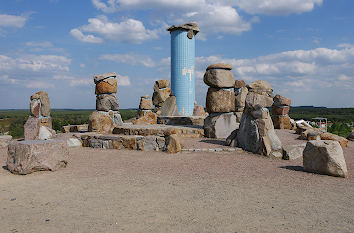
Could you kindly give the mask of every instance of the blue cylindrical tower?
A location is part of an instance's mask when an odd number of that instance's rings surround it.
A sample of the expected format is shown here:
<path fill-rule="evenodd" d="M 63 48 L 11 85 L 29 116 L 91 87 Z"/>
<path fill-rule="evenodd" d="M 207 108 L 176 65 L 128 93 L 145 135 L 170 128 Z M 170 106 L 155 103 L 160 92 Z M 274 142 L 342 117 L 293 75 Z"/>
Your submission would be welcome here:
<path fill-rule="evenodd" d="M 195 36 L 199 31 L 199 29 L 195 23 L 186 23 L 188 24 L 180 25 L 176 26 L 174 25 L 167 29 L 171 34 L 171 83 L 172 93 L 176 98 L 176 102 L 178 110 L 179 115 L 189 116 L 193 115 L 194 104 L 195 98 L 195 74 L 194 70 L 195 66 Z"/>

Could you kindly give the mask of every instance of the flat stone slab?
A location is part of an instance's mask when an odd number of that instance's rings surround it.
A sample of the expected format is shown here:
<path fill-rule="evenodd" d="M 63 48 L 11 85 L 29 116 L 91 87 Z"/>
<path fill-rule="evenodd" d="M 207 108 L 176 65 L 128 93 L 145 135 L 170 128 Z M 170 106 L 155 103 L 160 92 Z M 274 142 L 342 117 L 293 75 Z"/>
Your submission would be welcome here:
<path fill-rule="evenodd" d="M 115 127 L 112 134 L 131 135 L 148 136 L 150 135 L 164 137 L 162 136 L 167 136 L 174 133 L 177 134 L 182 137 L 187 138 L 199 138 L 204 137 L 204 131 L 202 127 L 200 126 L 185 126 L 165 125 L 161 124 L 153 125 L 138 125 L 128 124 L 126 123 L 121 126 Z"/>
<path fill-rule="evenodd" d="M 203 126 L 204 124 L 204 122 L 205 116 L 158 116 L 157 121 L 158 124 L 173 125 L 191 126 L 189 125 L 197 126 Z"/>
<path fill-rule="evenodd" d="M 69 154 L 67 145 L 66 141 L 60 140 L 27 140 L 23 141 L 14 141 L 9 144 L 8 148 L 7 167 L 9 171 L 15 174 L 19 174 L 24 175 L 29 174 L 33 172 L 40 171 L 55 171 L 62 167 L 66 167 L 68 160 Z"/>
<path fill-rule="evenodd" d="M 165 147 L 165 139 L 166 138 L 152 135 L 147 136 L 133 135 L 106 135 L 94 133 L 88 133 L 80 135 L 82 143 L 82 147 L 100 148 L 105 149 L 119 149 L 117 150 L 124 149 L 131 150 L 154 151 L 164 151 Z"/>

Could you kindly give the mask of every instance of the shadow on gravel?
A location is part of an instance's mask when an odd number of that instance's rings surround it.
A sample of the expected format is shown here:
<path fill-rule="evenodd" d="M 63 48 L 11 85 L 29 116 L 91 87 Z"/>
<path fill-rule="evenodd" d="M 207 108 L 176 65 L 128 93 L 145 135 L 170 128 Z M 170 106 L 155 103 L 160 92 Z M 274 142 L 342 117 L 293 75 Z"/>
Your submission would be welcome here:
<path fill-rule="evenodd" d="M 210 143 L 208 144 L 223 145 L 224 147 L 225 143 L 225 140 L 221 140 L 215 139 L 214 140 L 210 139 L 205 139 L 207 140 L 202 140 L 199 142 Z"/>
<path fill-rule="evenodd" d="M 304 171 L 302 166 L 282 166 L 279 168 L 287 169 L 288 170 L 299 171 L 303 172 Z"/>

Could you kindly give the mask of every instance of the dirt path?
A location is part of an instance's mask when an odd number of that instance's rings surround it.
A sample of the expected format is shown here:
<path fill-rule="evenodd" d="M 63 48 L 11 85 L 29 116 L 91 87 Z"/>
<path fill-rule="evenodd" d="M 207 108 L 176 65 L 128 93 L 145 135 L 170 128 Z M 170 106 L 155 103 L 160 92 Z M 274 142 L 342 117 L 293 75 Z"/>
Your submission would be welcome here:
<path fill-rule="evenodd" d="M 354 232 L 354 143 L 350 142 L 349 147 L 344 150 L 350 177 L 345 179 L 307 173 L 302 171 L 302 160 L 289 161 L 271 160 L 246 153 L 186 153 L 171 155 L 159 152 L 122 151 L 79 148 L 70 149 L 70 162 L 68 167 L 57 172 L 39 172 L 25 176 L 13 175 L 6 170 L 0 168 L 0 232 L 224 232 Z M 0 149 L 0 164 L 4 167 L 6 158 L 6 149 Z M 284 132 L 282 139 L 288 143 L 292 142 L 294 136 Z"/>

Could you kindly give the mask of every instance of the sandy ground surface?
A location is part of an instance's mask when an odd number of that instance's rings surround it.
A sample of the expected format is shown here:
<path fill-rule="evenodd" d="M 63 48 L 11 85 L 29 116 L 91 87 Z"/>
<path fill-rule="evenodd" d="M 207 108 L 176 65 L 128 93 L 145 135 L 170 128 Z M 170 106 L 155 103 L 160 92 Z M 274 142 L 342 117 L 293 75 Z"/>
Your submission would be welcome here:
<path fill-rule="evenodd" d="M 346 179 L 307 173 L 302 171 L 302 159 L 291 161 L 271 160 L 244 152 L 214 153 L 183 153 L 175 155 L 157 152 L 105 150 L 85 148 L 70 148 L 70 159 L 68 167 L 56 172 L 39 172 L 24 176 L 13 175 L 0 166 L 0 232 L 225 232 L 354 232 L 354 143 L 350 142 L 348 148 L 343 149 L 350 176 Z M 290 131 L 276 131 L 284 144 L 303 143 Z M 7 150 L 0 149 L 0 165 L 5 166 Z M 205 142 L 193 142 L 205 145 Z"/>

